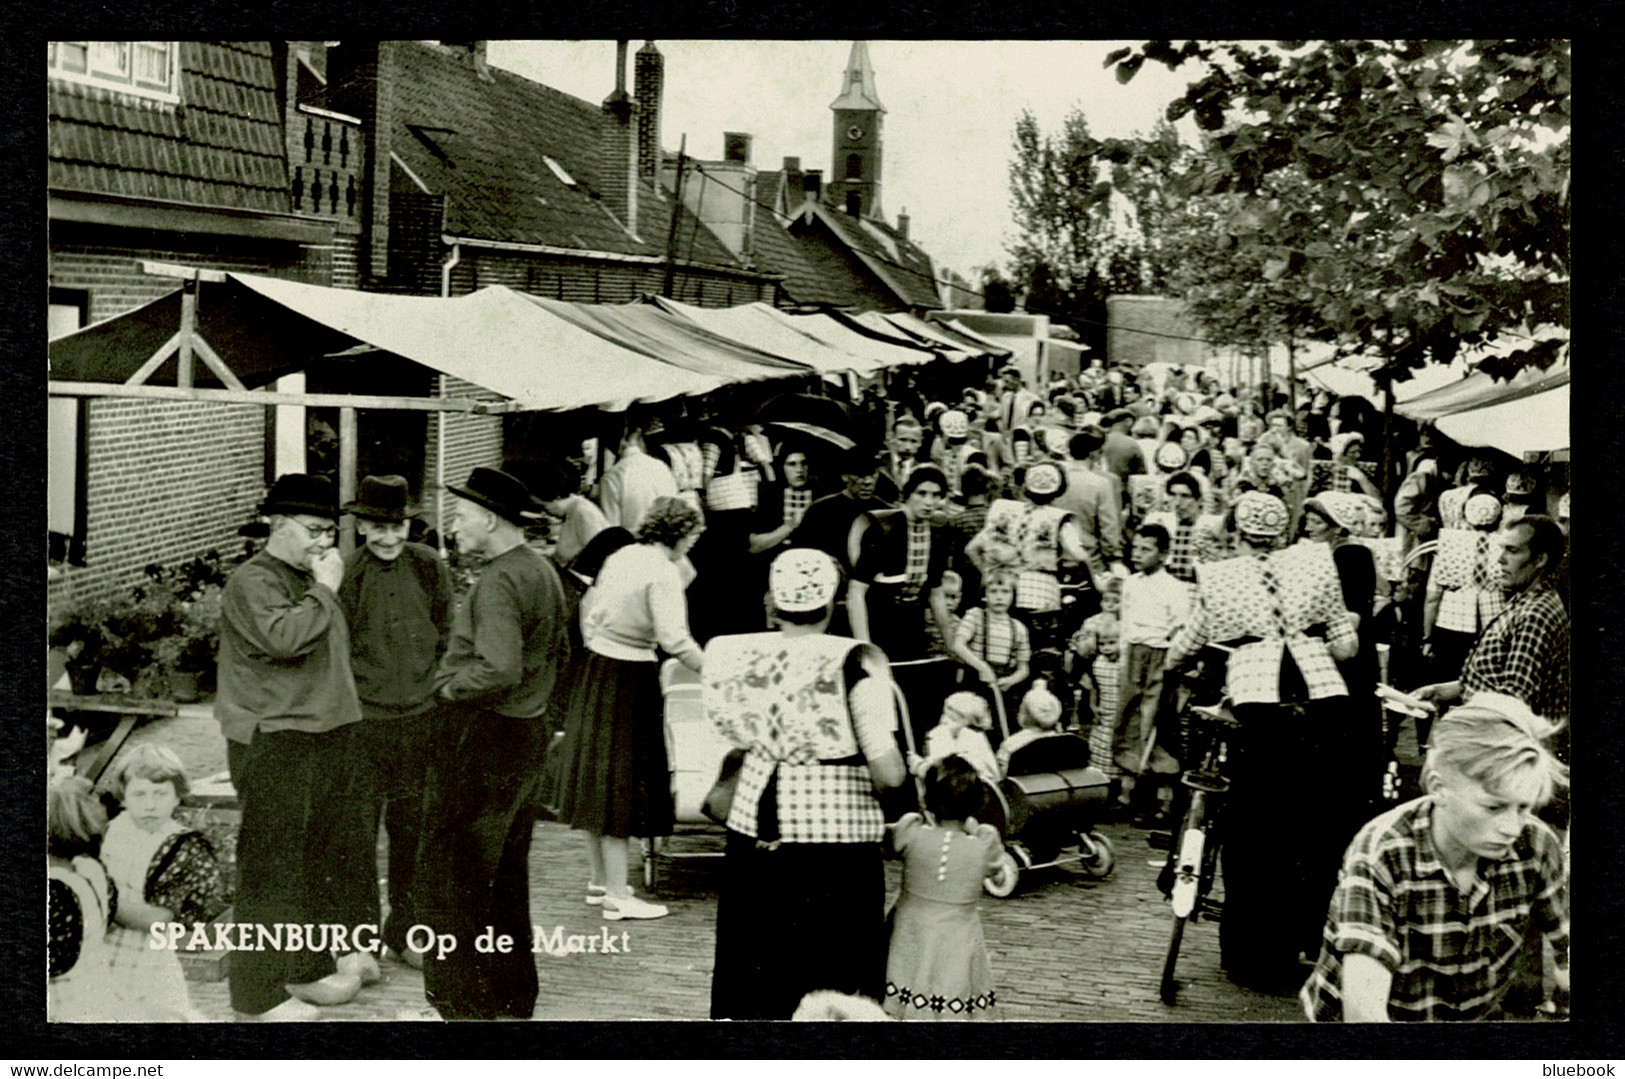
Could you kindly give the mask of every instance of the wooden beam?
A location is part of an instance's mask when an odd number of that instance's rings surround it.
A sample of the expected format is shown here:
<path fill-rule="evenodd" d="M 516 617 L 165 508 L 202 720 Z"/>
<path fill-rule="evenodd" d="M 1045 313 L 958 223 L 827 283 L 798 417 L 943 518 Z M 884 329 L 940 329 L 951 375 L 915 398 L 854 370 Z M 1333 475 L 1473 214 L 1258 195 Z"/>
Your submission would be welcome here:
<path fill-rule="evenodd" d="M 339 462 L 338 473 L 339 483 L 338 500 L 341 507 L 355 499 L 357 487 L 358 453 L 358 432 L 357 413 L 354 407 L 344 406 L 339 409 Z M 339 536 L 339 549 L 341 554 L 347 556 L 355 549 L 355 525 L 353 515 L 341 513 Z"/>
<path fill-rule="evenodd" d="M 189 390 L 175 387 L 62 380 L 48 381 L 48 395 L 60 397 L 99 397 L 208 402 L 267 406 L 284 405 L 302 405 L 310 407 L 351 407 L 369 409 L 466 413 L 486 415 L 522 411 L 513 401 L 484 402 L 453 398 L 428 398 L 333 394 L 278 393 L 264 390 L 232 390 L 195 387 Z"/>
<path fill-rule="evenodd" d="M 188 281 L 184 287 L 181 306 L 181 326 L 179 334 L 177 369 L 177 387 L 190 390 L 194 384 L 193 340 L 196 334 L 196 316 L 197 294 L 195 281 Z"/>
<path fill-rule="evenodd" d="M 152 260 L 142 260 L 140 264 L 143 272 L 149 275 L 170 277 L 184 280 L 203 281 L 214 283 L 224 283 L 227 277 L 225 272 L 194 267 Z"/>
<path fill-rule="evenodd" d="M 194 331 L 192 338 L 193 347 L 209 369 L 220 379 L 227 389 L 246 392 L 247 388 L 205 340 Z"/>
<path fill-rule="evenodd" d="M 126 381 L 125 385 L 132 386 L 143 385 L 150 376 L 155 373 L 179 346 L 181 334 L 177 333 L 170 338 L 139 368 Z"/>

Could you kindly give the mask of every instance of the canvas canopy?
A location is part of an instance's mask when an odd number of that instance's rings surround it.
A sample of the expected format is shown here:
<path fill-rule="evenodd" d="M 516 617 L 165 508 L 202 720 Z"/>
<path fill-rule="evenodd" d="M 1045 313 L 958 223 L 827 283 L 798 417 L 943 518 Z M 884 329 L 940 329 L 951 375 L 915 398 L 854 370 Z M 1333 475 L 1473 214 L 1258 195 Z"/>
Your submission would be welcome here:
<path fill-rule="evenodd" d="M 922 341 L 917 336 L 894 325 L 886 316 L 878 312 L 869 311 L 855 314 L 837 312 L 830 316 L 860 333 L 888 343 L 905 347 L 929 350 L 933 355 L 955 363 L 962 362 L 970 358 L 970 354 L 957 345 L 949 345 L 934 341 Z"/>
<path fill-rule="evenodd" d="M 223 280 L 197 283 L 196 331 L 247 388 L 263 386 L 320 358 L 367 347 L 389 352 L 507 397 L 522 409 L 624 408 L 627 404 L 705 393 L 747 377 L 784 377 L 809 373 L 804 366 L 694 337 L 665 345 L 697 369 L 654 358 L 649 351 L 587 327 L 517 292 L 498 285 L 456 298 L 402 296 L 328 288 L 255 275 L 225 274 Z M 124 383 L 176 332 L 183 300 L 178 291 L 138 309 L 51 341 L 49 349 L 52 381 Z M 148 384 L 175 386 L 177 362 L 171 358 L 151 373 Z M 200 365 L 195 384 L 206 388 L 226 385 L 212 370 Z"/>
<path fill-rule="evenodd" d="M 826 374 L 855 373 L 861 375 L 871 375 L 885 368 L 884 362 L 870 356 L 851 353 L 826 345 L 773 315 L 771 306 L 759 302 L 726 308 L 700 308 L 665 298 L 657 298 L 652 302 L 663 310 L 679 315 L 714 332 L 785 358 L 798 361 Z"/>
<path fill-rule="evenodd" d="M 872 357 L 886 367 L 913 366 L 932 362 L 938 357 L 935 353 L 923 348 L 892 344 L 852 329 L 833 316 L 819 313 L 807 314 L 792 314 L 762 305 L 763 309 L 780 322 L 824 345 L 849 354 Z"/>
<path fill-rule="evenodd" d="M 733 383 L 809 375 L 816 372 L 814 366 L 760 349 L 748 343 L 712 331 L 684 317 L 649 304 L 638 303 L 619 305 L 579 304 L 521 294 L 523 298 L 557 318 L 629 350 L 704 375 L 720 376 Z"/>
<path fill-rule="evenodd" d="M 1008 350 L 995 346 L 987 347 L 963 337 L 944 324 L 932 324 L 906 312 L 894 312 L 881 315 L 884 320 L 913 338 L 933 348 L 945 350 L 946 357 L 957 362 L 956 357 L 1000 359 L 1011 354 Z"/>

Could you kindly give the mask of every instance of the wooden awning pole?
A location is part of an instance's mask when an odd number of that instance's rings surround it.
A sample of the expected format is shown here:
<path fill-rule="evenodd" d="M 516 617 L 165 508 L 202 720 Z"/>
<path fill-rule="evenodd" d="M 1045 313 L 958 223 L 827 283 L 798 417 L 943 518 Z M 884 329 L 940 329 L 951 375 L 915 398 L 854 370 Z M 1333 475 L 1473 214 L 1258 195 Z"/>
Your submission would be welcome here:
<path fill-rule="evenodd" d="M 340 407 L 339 414 L 339 503 L 342 507 L 355 499 L 357 490 L 358 440 L 357 410 L 352 407 Z M 348 556 L 355 548 L 355 527 L 353 515 L 340 514 L 339 549 L 342 555 Z"/>
<path fill-rule="evenodd" d="M 190 390 L 193 386 L 194 363 L 193 338 L 196 331 L 198 280 L 194 277 L 184 280 L 181 307 L 181 327 L 178 339 L 177 387 Z"/>

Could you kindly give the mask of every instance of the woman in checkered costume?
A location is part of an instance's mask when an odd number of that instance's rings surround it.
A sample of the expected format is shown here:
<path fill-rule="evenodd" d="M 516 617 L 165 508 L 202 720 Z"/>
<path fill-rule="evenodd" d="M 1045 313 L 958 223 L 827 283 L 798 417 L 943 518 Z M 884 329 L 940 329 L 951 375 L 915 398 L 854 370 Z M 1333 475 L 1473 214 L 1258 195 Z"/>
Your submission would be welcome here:
<path fill-rule="evenodd" d="M 1320 920 L 1336 881 L 1336 867 L 1349 835 L 1327 825 L 1329 818 L 1341 823 L 1348 814 L 1326 804 L 1325 777 L 1345 764 L 1328 753 L 1324 731 L 1346 705 L 1347 689 L 1336 664 L 1355 655 L 1359 641 L 1343 603 L 1336 567 L 1327 548 L 1315 543 L 1274 551 L 1288 524 L 1289 513 L 1283 500 L 1252 490 L 1239 497 L 1234 512 L 1243 555 L 1198 567 L 1197 598 L 1188 623 L 1173 637 L 1165 663 L 1171 670 L 1212 642 L 1234 643 L 1227 670 L 1227 688 L 1240 729 L 1231 737 L 1225 843 L 1222 854 L 1226 906 L 1220 926 L 1221 960 L 1231 981 L 1267 992 L 1290 990 L 1303 982 L 1298 954 L 1317 948 Z M 1316 813 L 1290 812 L 1286 807 L 1317 806 Z"/>
<path fill-rule="evenodd" d="M 798 547 L 779 555 L 770 569 L 770 590 L 781 628 L 776 632 L 718 637 L 708 644 L 704 658 L 703 701 L 708 717 L 729 740 L 746 751 L 729 815 L 725 876 L 718 907 L 711 1015 L 714 1019 L 789 1019 L 803 995 L 819 989 L 882 998 L 885 986 L 885 889 L 881 846 L 885 823 L 877 791 L 902 785 L 907 775 L 895 738 L 897 720 L 886 659 L 873 646 L 826 634 L 841 576 L 833 559 L 825 553 Z"/>

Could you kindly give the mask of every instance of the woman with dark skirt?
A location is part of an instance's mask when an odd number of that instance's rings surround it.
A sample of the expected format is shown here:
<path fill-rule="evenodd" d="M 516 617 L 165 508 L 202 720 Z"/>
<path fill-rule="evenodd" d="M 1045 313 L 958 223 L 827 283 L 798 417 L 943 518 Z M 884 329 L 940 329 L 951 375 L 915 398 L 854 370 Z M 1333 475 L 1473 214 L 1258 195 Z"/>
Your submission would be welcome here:
<path fill-rule="evenodd" d="M 1325 492 L 1305 502 L 1303 524 L 1307 540 L 1328 545 L 1337 569 L 1345 607 L 1353 619 L 1359 643 L 1356 655 L 1337 664 L 1348 691 L 1348 715 L 1341 729 L 1332 733 L 1338 742 L 1328 759 L 1342 759 L 1347 765 L 1333 779 L 1346 786 L 1341 796 L 1328 804 L 1345 806 L 1354 819 L 1340 823 L 1349 840 L 1380 805 L 1383 773 L 1386 763 L 1380 702 L 1375 695 L 1379 674 L 1375 613 L 1377 573 L 1373 552 L 1352 537 L 1376 535 L 1384 513 L 1378 501 L 1356 493 Z"/>
<path fill-rule="evenodd" d="M 559 820 L 584 834 L 591 873 L 585 897 L 588 904 L 601 906 L 605 920 L 661 918 L 668 910 L 634 896 L 627 877 L 627 849 L 630 836 L 655 837 L 671 834 L 674 817 L 656 652 L 657 646 L 698 673 L 702 654 L 688 631 L 684 575 L 679 565 L 702 529 L 699 512 L 681 498 L 661 497 L 653 503 L 637 533 L 637 543 L 612 553 L 604 562 L 581 606 L 581 626 L 585 653 L 570 694 L 557 795 Z"/>
<path fill-rule="evenodd" d="M 954 638 L 951 617 L 941 585 L 950 550 L 944 531 L 930 523 L 946 493 L 946 479 L 935 465 L 920 465 L 912 470 L 902 486 L 902 506 L 899 512 L 879 517 L 865 533 L 846 596 L 854 637 L 878 646 L 892 664 L 907 664 L 894 672 L 904 694 L 918 741 L 940 715 L 942 702 L 952 685 L 953 662 L 918 663 L 931 657 L 925 620 L 935 618 L 945 640 Z"/>
<path fill-rule="evenodd" d="M 727 819 L 726 861 L 717 917 L 711 1012 L 712 1019 L 790 1019 L 804 995 L 823 989 L 881 1000 L 885 989 L 886 943 L 883 850 L 884 822 L 878 791 L 902 785 L 907 773 L 895 741 L 896 717 L 887 660 L 871 645 L 826 634 L 841 578 L 835 560 L 823 552 L 798 547 L 780 554 L 770 569 L 770 591 L 781 628 L 775 632 L 718 637 L 706 647 L 702 697 L 707 716 L 732 743 L 746 750 Z"/>

